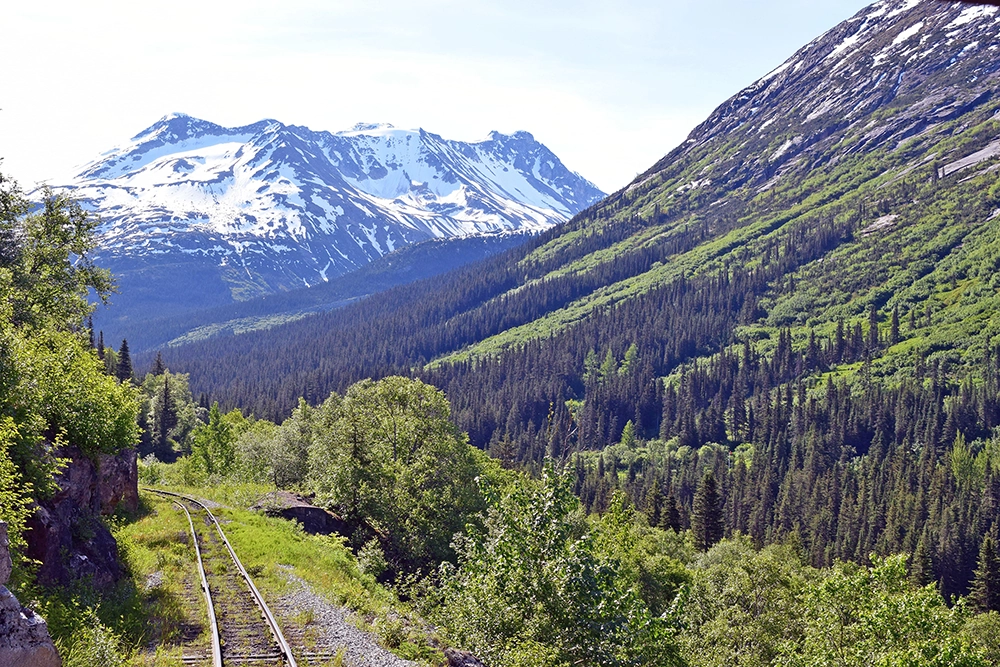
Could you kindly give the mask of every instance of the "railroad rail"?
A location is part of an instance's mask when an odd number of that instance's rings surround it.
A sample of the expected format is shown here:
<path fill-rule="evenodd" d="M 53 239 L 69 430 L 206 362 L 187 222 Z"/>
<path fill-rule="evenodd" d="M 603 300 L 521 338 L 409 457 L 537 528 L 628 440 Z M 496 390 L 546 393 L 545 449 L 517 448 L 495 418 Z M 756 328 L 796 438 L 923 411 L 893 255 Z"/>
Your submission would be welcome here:
<path fill-rule="evenodd" d="M 144 488 L 144 490 L 173 498 L 176 505 L 183 509 L 189 521 L 203 590 L 206 598 L 212 641 L 212 667 L 223 667 L 227 665 L 248 665 L 256 662 L 274 664 L 278 661 L 288 667 L 298 667 L 292 652 L 274 616 L 232 547 L 216 517 L 206 505 L 192 497 L 173 492 Z M 224 635 L 227 631 L 234 636 L 248 631 L 246 618 L 240 623 L 241 603 L 238 598 L 245 597 L 245 592 L 234 594 L 235 585 L 225 581 L 224 572 L 213 577 L 216 581 L 216 597 L 221 597 L 223 592 L 230 596 L 220 605 L 216 605 L 205 568 L 198 536 L 189 508 L 176 499 L 197 506 L 206 516 L 209 524 L 215 528 L 219 539 L 230 557 L 245 585 L 255 606 L 260 611 L 278 651 L 268 651 L 259 646 L 241 650 L 224 640 Z M 203 662 L 208 657 L 190 656 L 184 662 Z M 223 607 L 221 624 L 216 611 L 216 606 Z"/>

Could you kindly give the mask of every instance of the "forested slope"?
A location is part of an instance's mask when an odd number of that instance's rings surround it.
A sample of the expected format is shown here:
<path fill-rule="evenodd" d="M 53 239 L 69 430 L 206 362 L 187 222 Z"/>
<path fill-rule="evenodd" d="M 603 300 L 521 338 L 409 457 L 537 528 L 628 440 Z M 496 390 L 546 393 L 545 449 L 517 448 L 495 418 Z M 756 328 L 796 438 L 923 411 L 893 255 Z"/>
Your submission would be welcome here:
<path fill-rule="evenodd" d="M 924 552 L 946 593 L 966 591 L 982 536 L 996 524 L 1000 505 L 1000 449 L 992 430 L 999 424 L 997 269 L 1000 265 L 1000 123 L 996 120 L 1000 30 L 994 8 L 901 1 L 877 3 L 809 44 L 776 70 L 723 104 L 688 140 L 623 190 L 523 247 L 441 278 L 398 288 L 351 307 L 273 330 L 178 348 L 163 355 L 170 368 L 191 373 L 191 388 L 264 416 L 286 415 L 303 395 L 313 403 L 363 377 L 409 372 L 446 390 L 459 425 L 475 443 L 508 462 L 538 465 L 547 454 L 577 467 L 578 491 L 590 509 L 603 509 L 613 488 L 623 488 L 654 520 L 687 525 L 697 482 L 713 468 L 726 506 L 726 531 L 747 533 L 760 543 L 793 537 L 816 564 L 899 551 Z"/>

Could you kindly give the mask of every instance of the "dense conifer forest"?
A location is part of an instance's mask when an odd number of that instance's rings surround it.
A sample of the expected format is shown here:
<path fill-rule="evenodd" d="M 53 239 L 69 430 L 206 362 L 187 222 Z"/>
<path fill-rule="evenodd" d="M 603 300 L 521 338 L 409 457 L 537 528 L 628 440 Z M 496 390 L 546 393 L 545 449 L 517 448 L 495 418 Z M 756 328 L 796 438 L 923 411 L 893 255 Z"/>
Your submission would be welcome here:
<path fill-rule="evenodd" d="M 458 427 L 505 466 L 538 473 L 547 458 L 576 473 L 576 488 L 588 510 L 605 511 L 615 490 L 621 490 L 654 521 L 690 527 L 698 482 L 710 469 L 718 486 L 725 535 L 748 535 L 758 546 L 794 538 L 815 566 L 901 552 L 926 554 L 926 576 L 947 595 L 968 593 L 983 537 L 996 529 L 998 324 L 996 215 L 1000 200 L 993 143 L 998 131 L 994 64 L 970 59 L 950 68 L 929 55 L 907 89 L 874 100 L 856 120 L 830 125 L 776 106 L 774 99 L 803 93 L 789 73 L 772 93 L 763 82 L 717 112 L 680 147 L 626 188 L 561 226 L 514 250 L 431 281 L 396 288 L 349 307 L 268 331 L 162 350 L 167 366 L 190 376 L 193 391 L 260 417 L 281 420 L 303 399 L 312 405 L 364 378 L 400 374 L 422 379 L 446 391 Z M 752 129 L 752 104 L 776 114 L 784 129 Z M 937 107 L 915 104 L 944 86 L 954 96 Z M 954 83 L 963 71 L 975 82 L 955 93 Z M 827 71 L 818 66 L 812 75 L 825 86 Z"/>
<path fill-rule="evenodd" d="M 445 644 L 471 649 L 490 667 L 792 665 L 981 667 L 1000 664 L 1000 210 L 1000 62 L 991 57 L 996 35 L 981 27 L 982 52 L 952 42 L 977 17 L 961 23 L 958 6 L 925 2 L 878 5 L 870 18 L 905 16 L 831 66 L 853 23 L 839 27 L 721 107 L 683 144 L 624 189 L 569 222 L 499 256 L 280 327 L 139 354 L 88 330 L 87 289 L 106 297 L 110 277 L 89 261 L 97 222 L 67 198 L 49 197 L 35 212 L 12 182 L 0 179 L 0 516 L 10 523 L 19 574 L 12 585 L 48 614 L 67 665 L 173 663 L 141 647 L 166 641 L 183 651 L 183 615 L 163 572 L 186 570 L 188 554 L 165 514 L 116 518 L 131 588 L 51 590 L 38 586 L 22 549 L 32 506 L 56 492 L 60 446 L 72 443 L 90 458 L 137 445 L 140 481 L 220 499 L 248 546 L 260 535 L 285 535 L 257 545 L 253 574 L 281 587 L 311 563 L 333 563 L 313 581 L 336 580 L 332 600 L 353 606 L 384 645 L 424 664 L 440 665 Z M 264 519 L 279 491 L 293 492 L 335 514 L 339 536 L 307 537 L 296 525 Z M 916 20 L 942 50 L 927 49 L 897 62 L 877 55 L 906 42 L 905 26 Z"/>

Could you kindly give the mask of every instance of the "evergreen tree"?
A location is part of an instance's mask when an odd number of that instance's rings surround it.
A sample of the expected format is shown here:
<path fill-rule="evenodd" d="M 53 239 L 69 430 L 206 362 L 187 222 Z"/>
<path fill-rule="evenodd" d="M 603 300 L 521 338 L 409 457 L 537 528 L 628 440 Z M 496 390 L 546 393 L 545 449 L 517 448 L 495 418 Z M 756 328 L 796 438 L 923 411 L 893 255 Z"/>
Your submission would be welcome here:
<path fill-rule="evenodd" d="M 97 348 L 98 356 L 103 360 L 105 356 L 105 350 L 104 341 L 103 330 L 99 332 Z"/>
<path fill-rule="evenodd" d="M 724 531 L 722 502 L 713 473 L 710 469 L 705 474 L 698 486 L 694 496 L 691 521 L 694 536 L 695 546 L 698 551 L 706 551 L 723 538 Z"/>
<path fill-rule="evenodd" d="M 166 371 L 166 367 L 163 361 L 162 357 L 162 353 L 158 351 L 152 368 L 151 373 L 153 376 L 157 376 L 162 375 Z"/>
<path fill-rule="evenodd" d="M 661 512 L 665 500 L 657 477 L 654 477 L 651 485 L 645 499 L 645 509 L 650 525 L 654 526 L 658 525 L 661 519 Z"/>
<path fill-rule="evenodd" d="M 676 495 L 671 491 L 666 500 L 665 507 L 661 508 L 659 527 L 665 530 L 672 530 L 679 533 L 683 528 L 678 502 Z"/>
<path fill-rule="evenodd" d="M 133 369 L 128 346 L 127 340 L 123 339 L 121 346 L 118 353 L 116 376 L 121 382 L 130 382 L 133 377 Z"/>
<path fill-rule="evenodd" d="M 621 445 L 629 449 L 635 448 L 636 442 L 636 438 L 634 425 L 631 419 L 625 423 L 620 440 Z"/>
<path fill-rule="evenodd" d="M 599 372 L 601 382 L 606 383 L 617 373 L 617 362 L 610 347 L 609 347 Z"/>
<path fill-rule="evenodd" d="M 113 347 L 108 347 L 104 349 L 103 361 L 104 359 L 105 372 L 110 376 L 118 378 L 118 356 Z"/>
<path fill-rule="evenodd" d="M 154 405 L 154 417 L 153 421 L 154 433 L 154 450 L 160 460 L 170 460 L 173 454 L 173 449 L 170 439 L 171 430 L 178 424 L 178 417 L 175 402 L 171 395 L 169 380 L 169 376 L 164 373 L 162 391 Z"/>
<path fill-rule="evenodd" d="M 974 608 L 979 612 L 1000 611 L 1000 562 L 993 537 L 987 534 L 983 541 L 980 549 L 978 563 L 969 596 Z"/>
<path fill-rule="evenodd" d="M 912 585 L 918 588 L 923 587 L 936 581 L 933 569 L 933 565 L 929 551 L 927 547 L 927 534 L 926 529 L 919 539 L 911 561 L 909 579 Z"/>

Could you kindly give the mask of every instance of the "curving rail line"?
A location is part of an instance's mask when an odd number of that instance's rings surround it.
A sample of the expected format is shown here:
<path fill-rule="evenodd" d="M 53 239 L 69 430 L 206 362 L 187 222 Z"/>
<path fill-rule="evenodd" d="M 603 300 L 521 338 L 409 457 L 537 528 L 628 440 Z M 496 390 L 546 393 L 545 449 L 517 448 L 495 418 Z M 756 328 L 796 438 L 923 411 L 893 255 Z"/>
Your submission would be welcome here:
<path fill-rule="evenodd" d="M 213 667 L 223 667 L 220 634 L 218 628 L 214 607 L 203 564 L 199 545 L 191 514 L 185 506 L 175 500 L 174 504 L 184 512 L 188 519 L 197 561 L 202 587 L 206 600 L 212 638 L 212 661 Z"/>
<path fill-rule="evenodd" d="M 204 510 L 216 529 L 232 560 L 247 586 L 256 605 L 260 610 L 270 629 L 279 648 L 282 660 L 290 667 L 298 667 L 289 645 L 272 613 L 230 544 L 221 526 L 209 508 L 195 498 L 173 492 L 144 488 L 144 490 L 166 496 L 171 496 L 195 504 Z M 193 538 L 202 585 L 206 597 L 212 636 L 213 667 L 223 667 L 220 633 L 206 576 L 197 537 L 190 513 L 182 504 L 175 501 L 187 515 Z"/>

